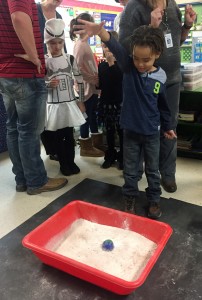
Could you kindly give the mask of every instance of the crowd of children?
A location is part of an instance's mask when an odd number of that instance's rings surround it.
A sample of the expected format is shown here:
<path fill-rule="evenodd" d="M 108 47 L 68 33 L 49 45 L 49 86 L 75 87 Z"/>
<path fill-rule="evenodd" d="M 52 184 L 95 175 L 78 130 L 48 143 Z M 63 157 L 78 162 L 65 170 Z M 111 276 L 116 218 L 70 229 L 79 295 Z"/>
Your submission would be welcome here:
<path fill-rule="evenodd" d="M 124 176 L 123 195 L 125 203 L 125 210 L 131 213 L 135 213 L 135 201 L 139 194 L 138 186 L 139 174 L 139 163 L 141 159 L 141 154 L 144 153 L 145 169 L 148 185 L 146 192 L 149 204 L 148 217 L 157 218 L 161 217 L 160 198 L 161 193 L 159 167 L 160 127 L 164 132 L 165 137 L 169 139 L 177 138 L 170 124 L 171 118 L 165 95 L 166 74 L 161 68 L 155 65 L 156 59 L 161 55 L 164 45 L 164 41 L 161 30 L 147 26 L 140 26 L 131 37 L 131 55 L 128 55 L 125 49 L 118 41 L 118 36 L 116 32 L 109 32 L 104 29 L 104 22 L 98 24 L 94 23 L 92 17 L 88 13 L 83 13 L 71 21 L 70 36 L 73 41 L 78 36 L 74 48 L 74 56 L 64 53 L 64 22 L 60 19 L 51 19 L 46 22 L 44 34 L 44 38 L 48 51 L 46 58 L 46 80 L 48 92 L 45 129 L 42 138 L 47 154 L 57 155 L 60 165 L 61 172 L 65 175 L 77 174 L 80 170 L 74 161 L 75 154 L 74 147 L 75 147 L 73 130 L 74 126 L 80 126 L 80 136 L 81 156 L 88 156 L 95 157 L 104 156 L 103 168 L 108 168 L 117 160 Z M 88 43 L 88 37 L 98 34 L 102 41 L 103 54 L 106 59 L 97 66 L 91 49 Z M 106 136 L 107 149 L 103 152 L 103 136 L 98 130 L 98 120 L 103 126 Z M 74 86 L 78 93 L 79 99 L 75 97 Z M 98 94 L 100 90 L 100 94 L 98 106 Z M 118 146 L 116 140 L 118 136 L 119 141 Z"/>
<path fill-rule="evenodd" d="M 152 218 L 161 217 L 160 198 L 161 193 L 160 182 L 165 191 L 172 193 L 178 189 L 175 179 L 177 148 L 176 136 L 177 114 L 179 107 L 180 81 L 180 57 L 179 52 L 181 43 L 187 38 L 189 31 L 196 19 L 196 14 L 191 5 L 186 5 L 184 15 L 184 24 L 176 2 L 169 3 L 163 0 L 140 1 L 134 0 L 123 0 L 124 5 L 127 3 L 120 20 L 119 43 L 115 32 L 106 32 L 103 21 L 99 24 L 95 23 L 91 15 L 87 13 L 80 14 L 70 22 L 70 38 L 75 41 L 73 55 L 65 54 L 65 24 L 56 9 L 63 1 L 44 0 L 36 6 L 33 0 L 14 1 L 10 6 L 6 0 L 1 16 L 5 28 L 1 27 L 4 38 L 1 42 L 2 53 L 1 66 L 1 90 L 7 114 L 7 143 L 16 183 L 16 191 L 21 192 L 26 191 L 29 195 L 33 195 L 62 188 L 68 182 L 66 178 L 48 178 L 40 153 L 40 135 L 46 151 L 52 158 L 59 161 L 61 174 L 67 176 L 81 172 L 75 161 L 75 153 L 74 126 L 80 126 L 80 156 L 104 157 L 103 168 L 108 168 L 117 160 L 124 176 L 123 195 L 126 211 L 135 213 L 135 201 L 139 194 L 138 181 L 141 177 L 143 162 L 148 184 L 146 191 L 149 205 L 148 216 Z M 97 35 L 101 38 L 105 61 L 97 66 L 94 55 L 88 43 L 88 37 Z M 106 145 L 103 145 L 103 133 L 98 131 L 98 120 L 102 125 L 106 135 Z M 44 53 L 40 31 L 46 46 Z M 176 22 L 172 22 L 174 15 Z"/>

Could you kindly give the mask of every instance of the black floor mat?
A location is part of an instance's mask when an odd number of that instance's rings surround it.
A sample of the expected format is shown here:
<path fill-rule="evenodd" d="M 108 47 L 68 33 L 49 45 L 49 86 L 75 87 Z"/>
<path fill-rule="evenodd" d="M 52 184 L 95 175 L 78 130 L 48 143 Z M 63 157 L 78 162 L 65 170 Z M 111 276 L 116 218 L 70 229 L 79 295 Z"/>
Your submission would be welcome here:
<path fill-rule="evenodd" d="M 107 291 L 94 285 L 69 275 L 63 272 L 43 264 L 35 256 L 31 251 L 23 247 L 21 243 L 24 236 L 69 202 L 72 200 L 82 200 L 117 209 L 123 210 L 121 191 L 121 187 L 89 179 L 85 179 L 72 189 L 58 198 L 42 210 L 0 240 L 0 300 L 47 300 L 51 299 L 58 300 L 116 300 L 120 299 L 135 300 L 195 300 L 202 299 L 202 207 L 190 204 L 170 198 L 170 199 L 162 198 L 161 203 L 163 214 L 160 220 L 169 224 L 173 229 L 173 234 L 149 275 L 144 284 L 128 296 L 120 296 Z M 145 197 L 145 193 L 141 193 L 137 203 L 138 207 L 137 212 L 140 215 L 144 215 L 147 208 L 147 202 Z"/>

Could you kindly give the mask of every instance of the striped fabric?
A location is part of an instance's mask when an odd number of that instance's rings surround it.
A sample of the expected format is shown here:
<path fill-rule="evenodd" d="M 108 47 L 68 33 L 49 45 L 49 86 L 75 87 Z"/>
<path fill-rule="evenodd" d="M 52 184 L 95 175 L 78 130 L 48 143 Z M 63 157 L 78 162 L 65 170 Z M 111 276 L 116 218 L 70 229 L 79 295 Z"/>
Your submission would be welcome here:
<path fill-rule="evenodd" d="M 23 78 L 44 77 L 45 69 L 45 65 L 42 40 L 39 25 L 37 12 L 37 8 L 34 0 L 0 0 L 0 77 L 5 78 Z M 21 58 L 16 58 L 13 54 L 21 54 L 25 53 L 17 36 L 13 28 L 13 27 L 10 15 L 16 11 L 20 11 L 25 13 L 29 15 L 32 21 L 34 34 L 38 54 L 40 59 L 42 63 L 43 70 L 41 74 L 38 74 L 36 67 L 33 63 L 27 61 Z"/>

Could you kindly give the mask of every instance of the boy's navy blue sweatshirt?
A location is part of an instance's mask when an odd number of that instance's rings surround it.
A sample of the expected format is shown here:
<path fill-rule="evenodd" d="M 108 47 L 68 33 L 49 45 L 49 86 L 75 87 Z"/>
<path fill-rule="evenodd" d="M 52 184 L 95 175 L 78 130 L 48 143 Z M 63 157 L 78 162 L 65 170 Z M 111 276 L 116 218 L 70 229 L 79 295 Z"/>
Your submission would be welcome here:
<path fill-rule="evenodd" d="M 172 129 L 170 124 L 171 120 L 170 110 L 169 110 L 165 93 L 166 74 L 159 66 L 154 72 L 141 74 L 137 70 L 134 65 L 132 57 L 128 55 L 124 47 L 111 36 L 110 40 L 108 42 L 104 42 L 116 58 L 118 64 L 123 73 L 123 103 L 120 120 L 120 124 L 122 128 L 128 130 L 144 135 L 152 135 L 158 132 L 161 127 L 164 132 Z"/>

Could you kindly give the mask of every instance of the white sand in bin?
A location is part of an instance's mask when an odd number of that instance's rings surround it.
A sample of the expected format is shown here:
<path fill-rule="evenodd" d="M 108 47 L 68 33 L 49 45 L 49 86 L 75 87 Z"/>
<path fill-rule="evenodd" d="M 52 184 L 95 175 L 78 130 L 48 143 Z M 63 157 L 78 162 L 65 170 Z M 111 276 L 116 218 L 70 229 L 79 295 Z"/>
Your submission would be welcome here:
<path fill-rule="evenodd" d="M 157 244 L 137 233 L 129 230 L 99 224 L 82 219 L 79 219 L 74 222 L 65 234 L 65 240 L 64 238 L 58 247 L 54 250 L 55 252 L 102 271 L 128 281 L 133 281 L 138 278 L 157 247 Z M 109 239 L 112 240 L 114 244 L 114 249 L 111 251 L 106 251 L 102 249 L 102 242 Z"/>

